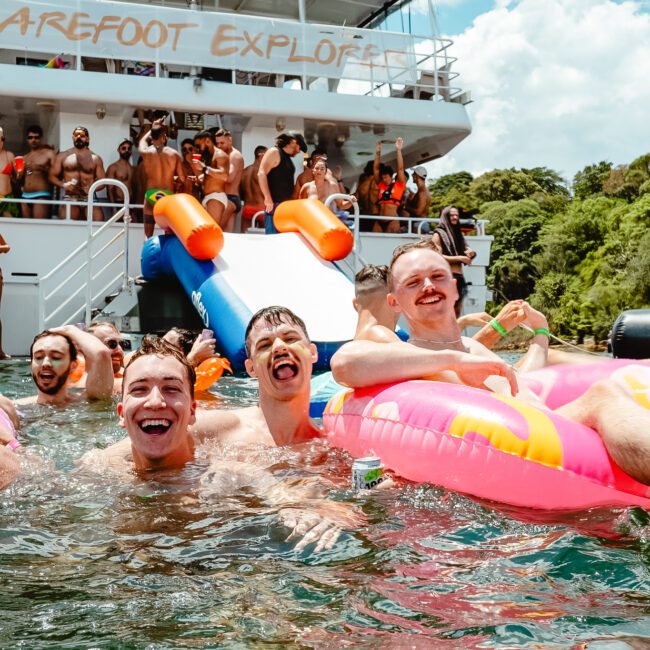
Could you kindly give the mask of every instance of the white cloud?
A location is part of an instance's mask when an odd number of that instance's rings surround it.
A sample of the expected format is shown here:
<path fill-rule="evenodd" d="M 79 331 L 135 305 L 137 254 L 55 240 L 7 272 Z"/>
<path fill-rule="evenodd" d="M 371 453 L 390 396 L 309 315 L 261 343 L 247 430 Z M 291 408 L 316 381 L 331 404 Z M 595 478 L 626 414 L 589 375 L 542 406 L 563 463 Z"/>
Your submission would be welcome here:
<path fill-rule="evenodd" d="M 454 68 L 460 72 L 459 86 L 470 91 L 475 103 L 468 106 L 474 132 L 446 157 L 430 165 L 433 176 L 465 169 L 477 174 L 492 168 L 546 166 L 557 170 L 569 179 L 585 165 L 605 159 L 617 164 L 627 162 L 650 150 L 650 14 L 642 12 L 639 2 L 616 3 L 610 0 L 524 0 L 517 3 L 498 0 L 494 9 L 477 17 L 472 26 L 456 38 L 451 53 L 459 59 Z"/>

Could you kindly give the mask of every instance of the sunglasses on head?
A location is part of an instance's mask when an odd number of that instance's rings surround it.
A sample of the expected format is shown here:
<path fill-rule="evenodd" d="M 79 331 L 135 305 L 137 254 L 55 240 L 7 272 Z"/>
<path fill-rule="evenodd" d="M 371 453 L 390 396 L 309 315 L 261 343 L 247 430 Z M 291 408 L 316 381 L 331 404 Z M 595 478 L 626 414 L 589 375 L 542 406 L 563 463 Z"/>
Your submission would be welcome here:
<path fill-rule="evenodd" d="M 131 341 L 126 339 L 109 339 L 104 342 L 107 347 L 111 350 L 115 350 L 119 346 L 124 350 L 131 350 Z"/>

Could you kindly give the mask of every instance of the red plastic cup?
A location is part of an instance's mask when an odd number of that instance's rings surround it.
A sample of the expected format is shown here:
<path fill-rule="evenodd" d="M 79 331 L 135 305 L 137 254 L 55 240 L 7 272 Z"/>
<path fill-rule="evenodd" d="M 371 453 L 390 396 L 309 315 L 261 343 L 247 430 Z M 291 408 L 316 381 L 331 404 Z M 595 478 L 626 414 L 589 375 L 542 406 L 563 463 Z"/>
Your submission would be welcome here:
<path fill-rule="evenodd" d="M 194 153 L 193 152 L 192 157 L 193 162 L 201 162 L 202 158 L 202 155 L 199 153 Z"/>
<path fill-rule="evenodd" d="M 14 160 L 15 160 L 15 168 L 17 173 L 22 173 L 22 172 L 24 168 L 24 157 L 22 156 L 16 156 Z"/>

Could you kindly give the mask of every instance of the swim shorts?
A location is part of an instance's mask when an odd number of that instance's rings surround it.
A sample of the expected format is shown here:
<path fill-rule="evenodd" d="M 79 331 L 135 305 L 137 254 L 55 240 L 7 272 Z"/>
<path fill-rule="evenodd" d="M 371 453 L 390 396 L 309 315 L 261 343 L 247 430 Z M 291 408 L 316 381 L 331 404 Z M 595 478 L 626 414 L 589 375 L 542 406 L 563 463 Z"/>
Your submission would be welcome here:
<path fill-rule="evenodd" d="M 212 192 L 203 198 L 202 204 L 207 210 L 207 205 L 209 201 L 214 200 L 219 201 L 226 209 L 228 204 L 228 196 L 223 192 Z"/>
<path fill-rule="evenodd" d="M 0 193 L 0 217 L 5 213 L 9 213 L 10 215 L 15 217 L 19 215 L 19 211 L 18 204 L 4 201 L 1 200 L 5 198 L 9 199 L 14 198 L 12 194 L 8 193 L 9 194 L 1 195 Z"/>
<path fill-rule="evenodd" d="M 22 193 L 22 198 L 31 200 L 38 199 L 48 199 L 48 200 L 52 198 L 52 193 L 46 190 L 41 190 L 43 191 L 25 192 Z"/>
<path fill-rule="evenodd" d="M 227 194 L 227 199 L 235 205 L 235 213 L 237 213 L 241 210 L 242 204 L 242 200 L 240 196 L 239 195 Z"/>

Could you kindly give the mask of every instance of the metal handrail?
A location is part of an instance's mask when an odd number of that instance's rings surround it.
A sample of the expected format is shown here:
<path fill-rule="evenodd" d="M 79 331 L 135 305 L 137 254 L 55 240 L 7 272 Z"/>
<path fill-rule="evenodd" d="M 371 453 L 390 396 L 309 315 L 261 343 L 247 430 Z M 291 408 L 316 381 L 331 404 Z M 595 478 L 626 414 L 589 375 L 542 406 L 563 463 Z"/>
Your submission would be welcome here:
<path fill-rule="evenodd" d="M 41 330 L 45 328 L 47 322 L 62 311 L 81 291 L 85 289 L 85 321 L 87 326 L 91 323 L 93 301 L 97 297 L 92 295 L 92 284 L 103 273 L 123 256 L 124 266 L 120 274 L 106 285 L 106 290 L 122 276 L 122 289 L 126 289 L 131 282 L 129 274 L 129 241 L 128 230 L 131 219 L 129 209 L 129 191 L 125 184 L 115 179 L 99 179 L 92 184 L 88 191 L 88 199 L 87 203 L 73 202 L 65 202 L 69 204 L 79 204 L 87 207 L 88 235 L 86 241 L 73 250 L 67 257 L 39 280 L 39 317 Z M 124 199 L 121 207 L 112 217 L 97 228 L 93 229 L 95 223 L 92 219 L 93 209 L 100 204 L 94 200 L 95 193 L 102 185 L 111 185 L 121 190 Z M 85 282 L 50 314 L 46 314 L 46 303 L 51 299 L 73 278 L 85 270 L 86 274 Z M 94 275 L 92 267 L 93 262 L 112 245 L 118 242 L 121 236 L 124 240 L 124 250 L 119 252 Z M 46 295 L 44 286 L 69 264 L 85 252 L 85 260 Z M 92 243 L 119 219 L 123 219 L 123 231 L 115 235 L 97 251 L 93 252 Z M 74 317 L 82 309 L 78 309 L 73 312 Z"/>

